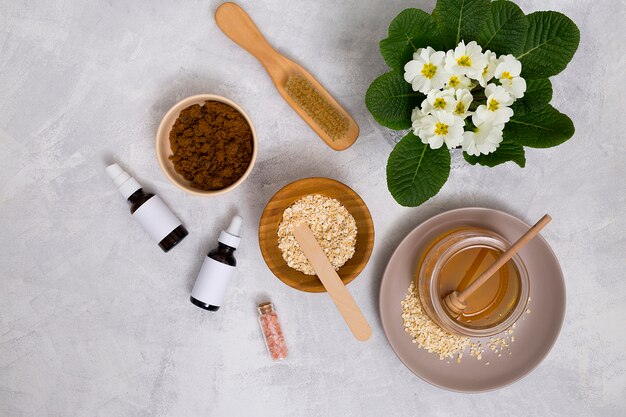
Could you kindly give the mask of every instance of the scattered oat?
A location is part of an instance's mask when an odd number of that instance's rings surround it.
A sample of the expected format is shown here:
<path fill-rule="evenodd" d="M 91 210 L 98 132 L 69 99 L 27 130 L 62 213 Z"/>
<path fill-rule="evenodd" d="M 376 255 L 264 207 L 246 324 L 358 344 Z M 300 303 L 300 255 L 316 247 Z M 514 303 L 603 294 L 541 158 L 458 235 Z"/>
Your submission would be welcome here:
<path fill-rule="evenodd" d="M 417 344 L 418 347 L 439 355 L 440 360 L 456 357 L 456 362 L 460 363 L 464 351 L 468 348 L 470 356 L 477 360 L 482 360 L 485 350 L 480 340 L 473 339 L 449 333 L 429 318 L 422 306 L 414 283 L 412 282 L 402 303 L 402 316 L 405 330 L 412 338 L 412 343 Z M 496 335 L 484 341 L 493 358 L 501 358 L 505 352 L 509 356 L 513 356 L 509 345 L 515 341 L 514 332 L 516 326 L 515 322 L 511 327 Z M 490 365 L 489 361 L 483 365 Z"/>
<path fill-rule="evenodd" d="M 510 349 L 510 343 L 514 342 L 514 338 L 513 334 L 515 325 L 512 326 L 512 327 L 495 336 L 491 337 L 490 338 L 487 344 L 488 349 L 499 357 L 502 357 L 502 353 L 508 353 L 509 357 L 513 355 Z"/>
<path fill-rule="evenodd" d="M 284 211 L 282 220 L 278 229 L 278 245 L 282 255 L 288 265 L 292 268 L 309 275 L 315 275 L 315 272 L 301 249 L 293 234 L 294 227 L 301 222 L 307 223 L 333 267 L 337 270 L 347 262 L 354 255 L 356 242 L 357 228 L 354 218 L 338 200 L 321 195 L 317 194 L 306 196 L 294 203 Z"/>
<path fill-rule="evenodd" d="M 470 355 L 478 360 L 482 360 L 482 353 L 484 353 L 484 350 L 481 343 L 479 342 L 474 342 L 470 344 Z"/>
<path fill-rule="evenodd" d="M 412 338 L 412 342 L 418 345 L 418 347 L 439 355 L 440 360 L 456 357 L 457 363 L 460 363 L 464 350 L 469 347 L 471 356 L 477 358 L 482 354 L 483 350 L 479 342 L 474 342 L 468 337 L 460 336 L 449 333 L 433 322 L 424 310 L 419 299 L 414 283 L 411 283 L 404 300 L 401 302 L 402 308 L 402 316 L 405 330 Z"/>

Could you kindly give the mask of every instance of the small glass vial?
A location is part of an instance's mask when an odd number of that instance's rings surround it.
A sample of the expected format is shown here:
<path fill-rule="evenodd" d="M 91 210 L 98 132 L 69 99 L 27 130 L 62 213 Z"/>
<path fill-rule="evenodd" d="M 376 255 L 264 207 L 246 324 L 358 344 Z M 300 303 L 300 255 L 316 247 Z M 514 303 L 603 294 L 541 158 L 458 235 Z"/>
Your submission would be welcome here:
<path fill-rule="evenodd" d="M 265 302 L 258 305 L 259 316 L 258 320 L 262 331 L 267 349 L 273 361 L 284 360 L 287 356 L 287 348 L 277 314 L 274 310 L 272 302 Z"/>

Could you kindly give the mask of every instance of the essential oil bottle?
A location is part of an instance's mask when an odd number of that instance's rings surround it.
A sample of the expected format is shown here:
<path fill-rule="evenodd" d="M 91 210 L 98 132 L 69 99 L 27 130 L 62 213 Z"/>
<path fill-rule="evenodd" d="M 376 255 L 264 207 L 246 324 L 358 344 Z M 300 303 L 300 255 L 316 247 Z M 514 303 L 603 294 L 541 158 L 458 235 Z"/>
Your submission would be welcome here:
<path fill-rule="evenodd" d="M 172 248 L 178 244 L 189 233 L 186 229 L 160 198 L 159 196 L 145 192 L 140 184 L 116 163 L 106 167 L 106 171 L 113 180 L 119 191 L 131 204 L 130 210 L 131 214 L 142 226 L 147 233 L 159 246 L 164 252 L 168 252 Z"/>
<path fill-rule="evenodd" d="M 242 218 L 239 216 L 234 216 L 228 228 L 220 233 L 218 240 L 218 246 L 210 251 L 205 259 L 194 285 L 190 298 L 191 303 L 199 307 L 211 311 L 217 311 L 223 303 L 225 293 L 228 286 L 234 275 L 236 268 L 236 260 L 233 253 L 239 245 L 240 241 L 240 232 L 242 224 Z"/>

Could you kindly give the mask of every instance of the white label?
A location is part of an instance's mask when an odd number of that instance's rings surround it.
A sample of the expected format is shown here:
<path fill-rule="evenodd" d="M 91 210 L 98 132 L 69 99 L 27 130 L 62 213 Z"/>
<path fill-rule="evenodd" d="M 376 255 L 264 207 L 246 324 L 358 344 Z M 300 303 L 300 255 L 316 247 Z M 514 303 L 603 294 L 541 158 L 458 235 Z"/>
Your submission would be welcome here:
<path fill-rule="evenodd" d="M 221 306 L 223 301 L 226 290 L 235 272 L 235 267 L 219 262 L 211 258 L 206 257 L 195 283 L 191 295 L 192 297 L 206 304 L 217 306 Z"/>
<path fill-rule="evenodd" d="M 159 243 L 170 233 L 181 224 L 181 223 L 160 198 L 155 195 L 143 204 L 133 213 L 133 217 L 140 223 L 151 239 Z"/>

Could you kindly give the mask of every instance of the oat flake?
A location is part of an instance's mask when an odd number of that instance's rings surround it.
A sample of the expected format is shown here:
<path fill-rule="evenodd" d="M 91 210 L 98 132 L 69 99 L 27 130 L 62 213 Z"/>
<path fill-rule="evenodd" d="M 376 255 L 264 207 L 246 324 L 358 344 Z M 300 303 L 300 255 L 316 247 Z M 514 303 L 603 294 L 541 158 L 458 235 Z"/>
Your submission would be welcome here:
<path fill-rule="evenodd" d="M 309 275 L 315 275 L 314 271 L 293 235 L 294 226 L 302 222 L 307 223 L 332 266 L 337 270 L 347 262 L 355 253 L 357 230 L 356 223 L 353 217 L 338 200 L 321 195 L 316 194 L 306 196 L 295 202 L 284 211 L 282 220 L 278 229 L 278 246 L 285 261 L 292 268 Z"/>

